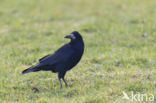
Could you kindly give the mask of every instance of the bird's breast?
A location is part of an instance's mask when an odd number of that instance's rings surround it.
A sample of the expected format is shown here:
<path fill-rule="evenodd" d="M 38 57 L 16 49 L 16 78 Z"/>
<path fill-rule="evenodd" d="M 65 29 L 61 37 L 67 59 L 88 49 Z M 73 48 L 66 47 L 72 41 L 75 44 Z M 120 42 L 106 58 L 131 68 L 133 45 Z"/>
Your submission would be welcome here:
<path fill-rule="evenodd" d="M 82 56 L 83 52 L 79 53 L 81 52 L 77 52 L 75 53 L 74 53 L 72 57 L 71 57 L 69 62 L 68 63 L 68 70 L 69 70 L 75 66 L 77 65 L 80 60 Z"/>

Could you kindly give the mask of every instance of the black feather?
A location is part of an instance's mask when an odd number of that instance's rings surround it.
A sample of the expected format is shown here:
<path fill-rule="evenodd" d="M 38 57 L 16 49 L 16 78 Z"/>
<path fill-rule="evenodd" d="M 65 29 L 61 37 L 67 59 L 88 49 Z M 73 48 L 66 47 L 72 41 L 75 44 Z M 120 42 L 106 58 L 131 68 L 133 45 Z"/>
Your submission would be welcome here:
<path fill-rule="evenodd" d="M 24 74 L 26 73 L 40 71 L 40 70 L 47 71 L 58 72 L 58 76 L 60 81 L 61 77 L 64 81 L 66 85 L 67 85 L 67 84 L 64 79 L 64 77 L 66 73 L 66 71 L 67 71 L 74 67 L 80 60 L 83 54 L 84 50 L 84 44 L 82 36 L 76 31 L 72 32 L 71 34 L 66 36 L 65 38 L 70 38 L 71 40 L 70 42 L 64 45 L 56 51 L 55 52 L 40 59 L 39 58 L 39 63 L 34 66 L 31 67 L 23 71 L 22 74 Z M 60 82 L 62 88 L 62 85 L 61 81 Z"/>

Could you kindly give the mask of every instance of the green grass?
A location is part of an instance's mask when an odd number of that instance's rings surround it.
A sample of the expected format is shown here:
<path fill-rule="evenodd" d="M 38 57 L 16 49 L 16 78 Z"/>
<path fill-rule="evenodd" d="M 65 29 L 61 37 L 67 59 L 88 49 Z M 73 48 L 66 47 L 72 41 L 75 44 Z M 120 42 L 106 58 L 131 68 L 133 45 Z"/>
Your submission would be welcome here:
<path fill-rule="evenodd" d="M 132 91 L 142 93 L 150 93 L 156 96 L 156 19 L 156 1 L 154 0 L 78 0 L 11 0 L 1 0 L 0 3 L 0 102 L 3 103 L 62 103 L 115 103 L 125 103 L 130 101 L 122 99 L 123 94 L 121 93 L 124 91 L 129 94 Z M 56 74 L 49 72 L 44 72 L 32 73 L 25 75 L 21 75 L 21 71 L 38 62 L 38 59 L 49 53 L 53 52 L 62 45 L 69 41 L 62 37 L 75 30 L 79 31 L 83 35 L 85 43 L 85 52 L 81 61 L 78 65 L 67 73 L 66 76 L 67 81 L 70 86 L 66 88 L 60 89 L 59 82 Z M 31 89 L 35 87 L 38 88 L 40 92 L 36 92 Z"/>

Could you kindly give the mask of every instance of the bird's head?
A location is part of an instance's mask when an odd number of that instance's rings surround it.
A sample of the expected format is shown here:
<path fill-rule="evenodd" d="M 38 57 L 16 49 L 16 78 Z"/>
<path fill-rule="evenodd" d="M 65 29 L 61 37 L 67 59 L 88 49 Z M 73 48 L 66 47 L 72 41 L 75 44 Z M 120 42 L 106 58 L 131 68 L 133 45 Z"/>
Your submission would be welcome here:
<path fill-rule="evenodd" d="M 80 39 L 82 39 L 82 38 L 79 32 L 75 31 L 74 31 L 68 35 L 65 36 L 65 38 L 68 38 L 72 40 L 72 41 Z"/>

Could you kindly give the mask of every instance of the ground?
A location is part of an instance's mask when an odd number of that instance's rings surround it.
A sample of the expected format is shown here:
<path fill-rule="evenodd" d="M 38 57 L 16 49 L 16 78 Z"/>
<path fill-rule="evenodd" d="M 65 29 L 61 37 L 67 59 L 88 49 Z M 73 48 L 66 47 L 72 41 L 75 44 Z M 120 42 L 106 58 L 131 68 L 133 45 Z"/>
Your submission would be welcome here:
<path fill-rule="evenodd" d="M 156 15 L 155 11 L 156 9 L 156 0 L 65 0 L 12 0 L 1 0 L 0 3 L 0 68 L 0 103 L 7 103 L 64 103 L 119 103 L 136 102 L 131 99 L 129 100 L 123 99 L 123 92 L 128 94 L 129 97 L 132 92 L 137 93 L 150 95 L 151 94 L 155 96 L 155 102 L 156 100 L 156 19 L 155 21 Z M 85 51 L 82 59 L 79 64 L 67 73 L 66 77 L 69 87 L 60 88 L 58 79 L 56 74 L 49 72 L 43 72 L 31 73 L 24 75 L 21 74 L 22 71 L 32 65 L 38 62 L 38 59 L 57 50 L 62 45 L 70 41 L 64 38 L 64 36 L 75 30 L 79 31 L 83 36 L 85 44 Z M 144 98 L 144 102 L 148 102 Z"/>

